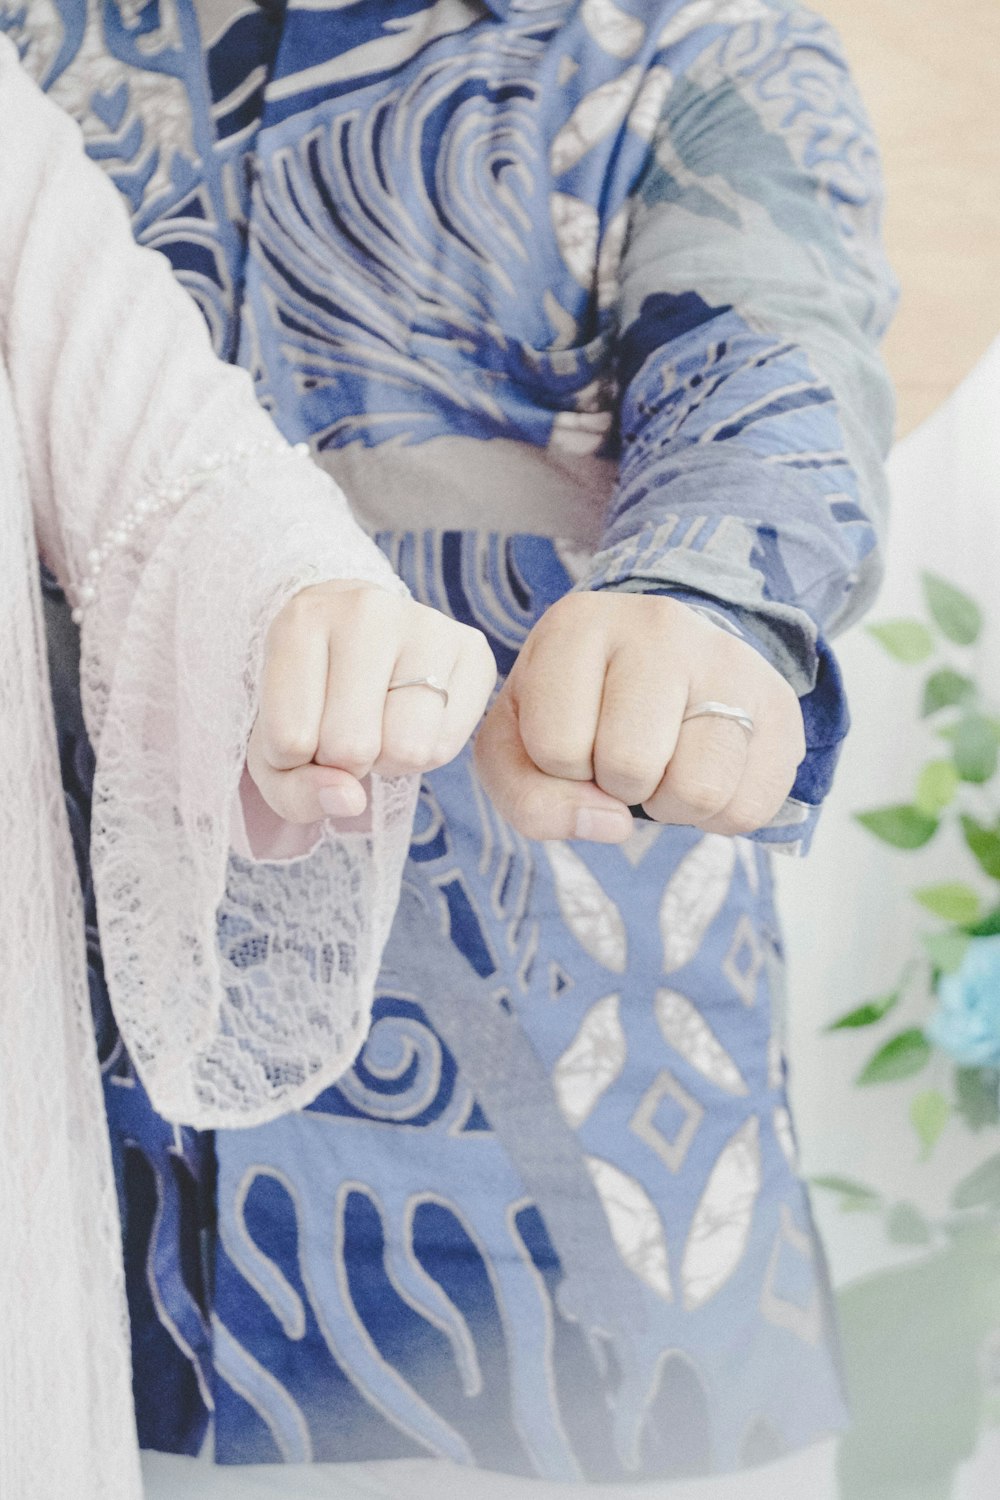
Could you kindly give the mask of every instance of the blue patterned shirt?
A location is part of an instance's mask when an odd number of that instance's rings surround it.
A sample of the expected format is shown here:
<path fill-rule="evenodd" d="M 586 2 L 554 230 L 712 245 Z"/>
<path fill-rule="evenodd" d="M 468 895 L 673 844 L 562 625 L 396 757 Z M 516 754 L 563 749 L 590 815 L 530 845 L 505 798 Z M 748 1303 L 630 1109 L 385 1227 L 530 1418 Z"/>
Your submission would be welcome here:
<path fill-rule="evenodd" d="M 576 587 L 671 592 L 750 641 L 795 687 L 803 706 L 809 750 L 783 815 L 758 838 L 803 848 L 830 781 L 848 713 L 828 637 L 861 614 L 876 587 L 892 397 L 875 349 L 895 298 L 879 239 L 881 184 L 873 137 L 829 25 L 787 0 L 370 0 L 265 6 L 233 0 L 80 6 L 57 0 L 58 28 L 43 10 L 0 0 L 0 20 L 20 42 L 29 67 L 82 120 L 92 155 L 104 164 L 130 203 L 138 238 L 164 252 L 204 310 L 220 352 L 248 366 L 281 427 L 334 469 L 345 454 L 404 451 L 414 474 L 442 442 L 525 448 L 608 479 L 603 530 Z"/>

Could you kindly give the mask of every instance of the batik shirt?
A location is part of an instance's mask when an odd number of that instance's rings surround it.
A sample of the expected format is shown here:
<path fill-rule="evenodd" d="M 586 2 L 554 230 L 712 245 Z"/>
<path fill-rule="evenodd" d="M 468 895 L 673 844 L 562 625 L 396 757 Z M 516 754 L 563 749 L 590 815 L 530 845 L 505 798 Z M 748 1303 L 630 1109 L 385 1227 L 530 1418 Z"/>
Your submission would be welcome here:
<path fill-rule="evenodd" d="M 827 638 L 861 612 L 876 582 L 891 399 L 874 348 L 894 295 L 878 242 L 879 173 L 870 131 L 828 26 L 784 0 L 315 0 L 281 9 L 221 0 L 0 1 L 0 11 L 36 76 L 82 121 L 91 148 L 129 201 L 138 238 L 164 252 L 205 313 L 220 353 L 247 366 L 280 426 L 337 476 L 418 597 L 484 628 L 504 671 L 539 613 L 568 587 L 670 592 L 747 638 L 793 683 L 803 705 L 809 750 L 784 815 L 758 839 L 801 847 L 828 785 L 847 713 Z M 355 1070 L 302 1117 L 209 1143 L 154 1117 L 109 1024 L 94 944 L 91 977 L 102 1018 L 109 1111 L 124 1208 L 140 1431 L 147 1445 L 195 1451 L 214 1403 L 217 1453 L 226 1460 L 387 1457 L 422 1451 L 558 1479 L 721 1469 L 827 1433 L 843 1420 L 807 1203 L 796 1178 L 773 1015 L 780 962 L 765 856 L 744 842 L 654 829 L 627 853 L 558 845 L 543 854 L 510 834 L 487 809 L 466 758 L 427 779 L 411 864 L 431 916 L 401 929 L 370 1041 Z M 63 682 L 63 755 L 78 846 L 85 846 L 88 751 L 72 727 Z M 467 1025 L 415 974 L 448 976 L 455 951 L 467 966 Z M 513 1102 L 483 1060 L 493 1046 L 522 1082 Z"/>
<path fill-rule="evenodd" d="M 875 586 L 891 402 L 874 348 L 893 298 L 878 238 L 880 184 L 873 139 L 828 26 L 784 0 L 668 0 L 629 8 L 610 1 L 355 0 L 350 5 L 82 4 L 5 1 L 4 16 L 37 76 L 83 121 L 91 147 L 131 203 L 137 237 L 165 253 L 203 308 L 221 352 L 248 365 L 280 423 L 347 482 L 362 514 L 367 489 L 409 487 L 412 508 L 443 506 L 440 484 L 479 493 L 491 443 L 497 448 L 486 508 L 529 486 L 541 529 L 549 529 L 545 492 L 590 550 L 577 587 L 658 590 L 700 604 L 763 651 L 803 698 L 809 753 L 785 811 L 762 839 L 799 845 L 808 838 L 848 719 L 826 638 L 861 613 Z M 374 448 L 405 456 L 405 465 L 365 466 Z M 547 461 L 518 468 L 515 450 L 527 447 Z"/>

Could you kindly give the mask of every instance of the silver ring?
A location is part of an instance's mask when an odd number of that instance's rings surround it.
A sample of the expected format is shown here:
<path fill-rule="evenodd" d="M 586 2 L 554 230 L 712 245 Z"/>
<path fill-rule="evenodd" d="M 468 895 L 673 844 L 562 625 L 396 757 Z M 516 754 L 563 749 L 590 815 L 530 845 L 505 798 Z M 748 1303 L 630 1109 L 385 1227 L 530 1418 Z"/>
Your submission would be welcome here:
<path fill-rule="evenodd" d="M 404 688 L 419 687 L 425 687 L 438 694 L 442 699 L 444 707 L 448 706 L 449 696 L 447 689 L 436 677 L 431 675 L 423 677 L 391 682 L 386 691 L 391 691 Z"/>
<path fill-rule="evenodd" d="M 753 717 L 741 708 L 714 701 L 706 701 L 690 707 L 683 716 L 682 722 L 702 717 L 719 717 L 734 721 L 749 735 L 753 735 L 755 727 Z"/>

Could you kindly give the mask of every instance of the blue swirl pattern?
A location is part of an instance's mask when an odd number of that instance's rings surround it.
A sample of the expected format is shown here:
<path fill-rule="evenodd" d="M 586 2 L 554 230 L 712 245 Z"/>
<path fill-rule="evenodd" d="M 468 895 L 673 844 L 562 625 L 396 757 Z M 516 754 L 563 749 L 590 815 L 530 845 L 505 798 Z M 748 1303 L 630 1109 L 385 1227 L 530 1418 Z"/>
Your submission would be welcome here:
<path fill-rule="evenodd" d="M 786 0 L 372 0 L 284 5 L 241 0 L 0 0 L 0 19 L 45 87 L 81 120 L 90 150 L 124 194 L 140 241 L 162 250 L 203 311 L 219 353 L 244 364 L 282 429 L 323 458 L 401 452 L 417 477 L 445 442 L 474 445 L 469 485 L 502 454 L 532 453 L 538 483 L 610 464 L 617 477 L 597 549 L 496 522 L 483 531 L 397 525 L 378 539 L 417 597 L 485 631 L 505 672 L 542 612 L 571 587 L 666 591 L 714 613 L 782 670 L 801 695 L 810 749 L 783 820 L 759 840 L 803 845 L 830 779 L 847 712 L 827 637 L 862 608 L 877 574 L 889 398 L 873 348 L 894 296 L 878 242 L 880 179 L 871 135 L 828 26 Z M 676 830 L 639 829 L 627 850 L 527 844 L 488 805 L 467 754 L 427 779 L 370 1035 L 355 1068 L 307 1111 L 261 1129 L 202 1137 L 156 1118 L 116 1034 L 103 979 L 86 855 L 93 760 L 78 712 L 74 631 L 50 581 L 45 592 L 67 802 L 87 901 L 88 951 L 124 1227 L 140 1436 L 146 1445 L 195 1453 L 211 1420 L 219 1462 L 341 1460 L 428 1454 L 551 1479 L 658 1477 L 727 1470 L 809 1442 L 844 1422 L 825 1276 L 796 1162 L 777 1023 L 782 962 L 765 850 Z"/>

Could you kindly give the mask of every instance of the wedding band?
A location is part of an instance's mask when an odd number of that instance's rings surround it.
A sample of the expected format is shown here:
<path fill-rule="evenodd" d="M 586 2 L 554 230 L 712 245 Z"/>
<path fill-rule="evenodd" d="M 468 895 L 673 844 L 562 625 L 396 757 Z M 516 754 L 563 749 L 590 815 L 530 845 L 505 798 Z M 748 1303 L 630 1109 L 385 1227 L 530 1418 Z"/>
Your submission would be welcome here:
<path fill-rule="evenodd" d="M 399 689 L 415 687 L 425 687 L 438 694 L 442 699 L 444 705 L 446 708 L 450 697 L 446 688 L 434 675 L 417 678 L 391 682 L 386 691 L 393 691 Z"/>
<path fill-rule="evenodd" d="M 753 735 L 755 727 L 753 717 L 741 708 L 714 701 L 708 701 L 691 706 L 682 717 L 682 723 L 701 717 L 718 717 L 735 721 L 749 735 Z"/>

